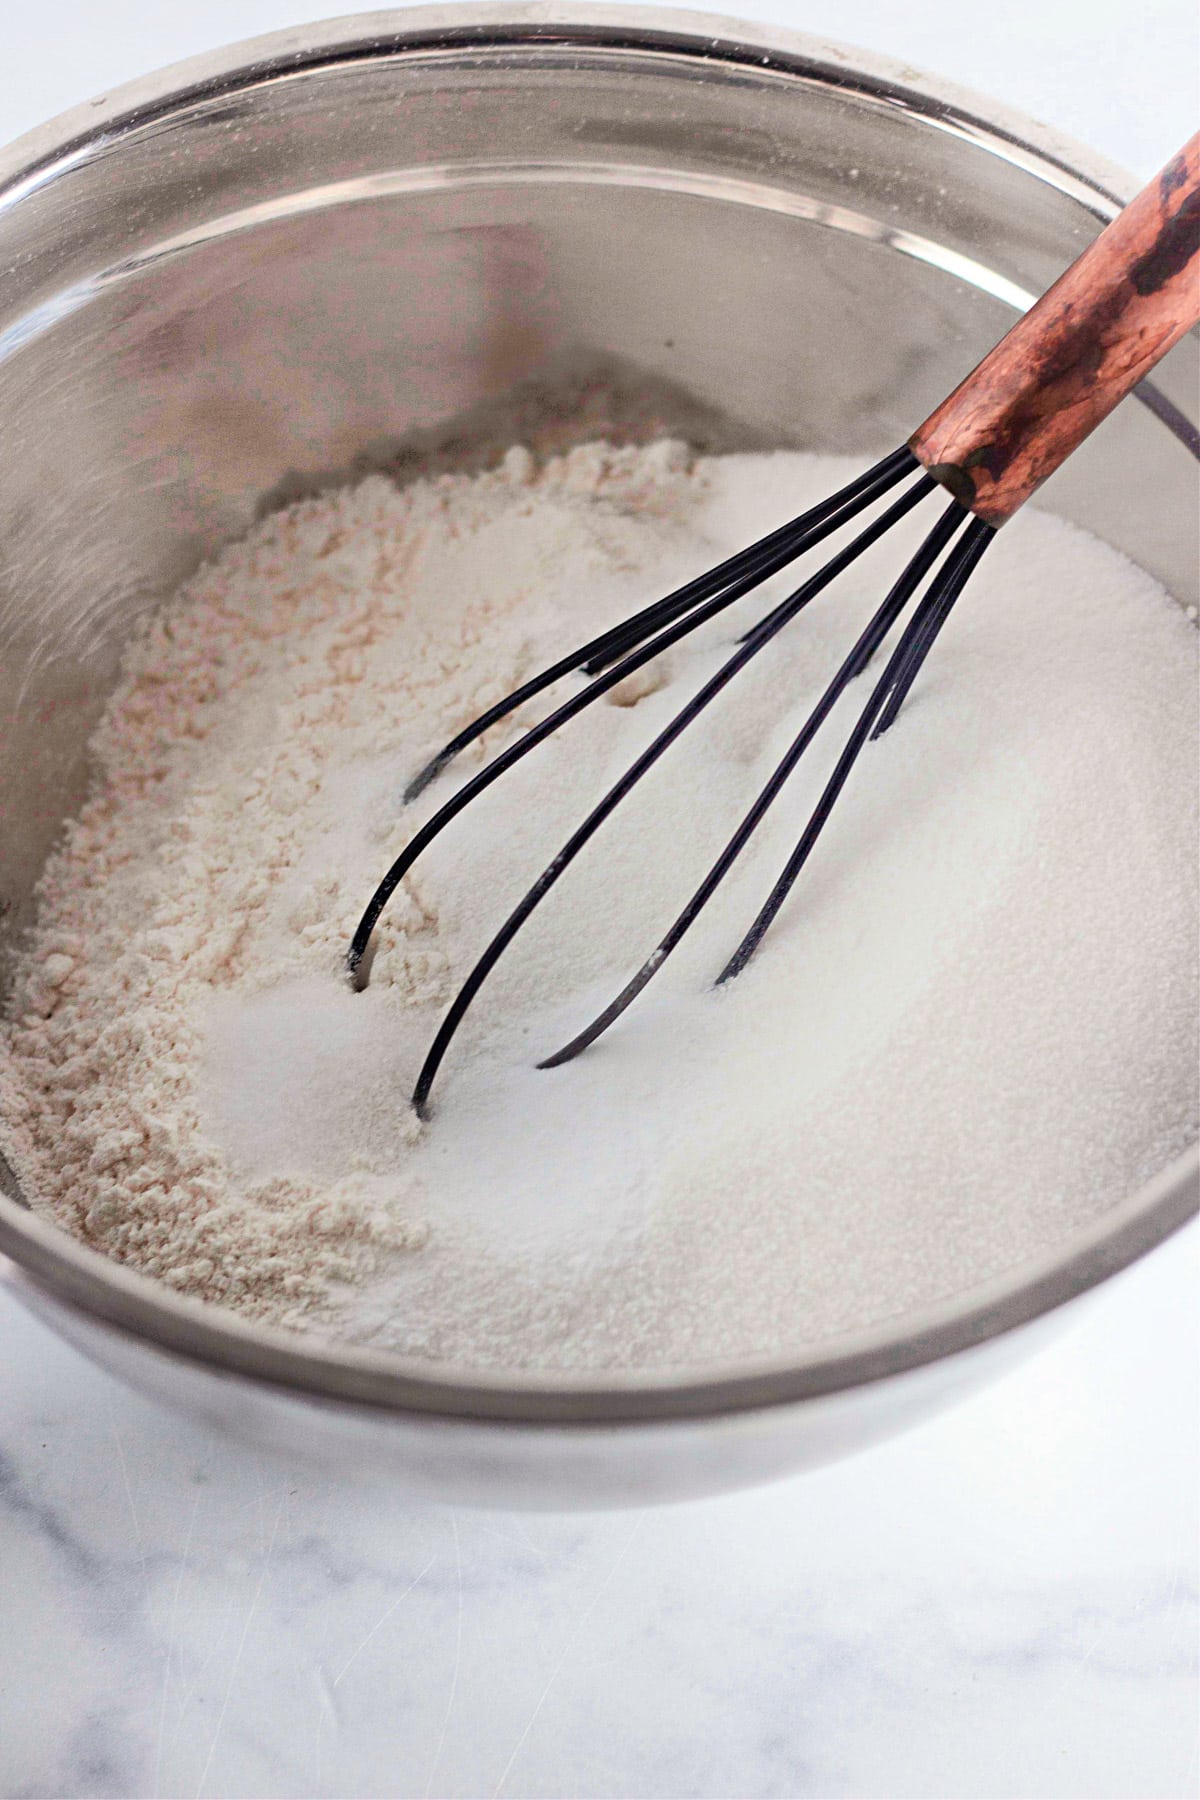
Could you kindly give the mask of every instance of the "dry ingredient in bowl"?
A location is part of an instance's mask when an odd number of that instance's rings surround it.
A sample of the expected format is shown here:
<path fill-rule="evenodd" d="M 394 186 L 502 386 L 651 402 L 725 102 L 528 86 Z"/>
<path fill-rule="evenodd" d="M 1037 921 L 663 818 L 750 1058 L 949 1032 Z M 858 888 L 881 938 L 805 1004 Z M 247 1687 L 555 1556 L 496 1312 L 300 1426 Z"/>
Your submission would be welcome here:
<path fill-rule="evenodd" d="M 652 988 L 600 1046 L 557 1072 L 533 1068 L 621 985 L 687 897 L 852 641 L 907 548 L 891 539 L 803 614 L 669 755 L 565 878 L 478 999 L 440 1081 L 435 1119 L 418 1129 L 407 1094 L 438 1015 L 493 928 L 594 799 L 782 587 L 753 596 L 551 740 L 454 825 L 391 902 L 367 992 L 347 990 L 343 950 L 375 878 L 468 766 L 404 808 L 403 784 L 438 743 L 533 668 L 846 480 L 844 462 L 789 453 L 699 461 L 663 442 L 642 451 L 590 445 L 540 467 L 519 447 L 493 473 L 395 486 L 381 476 L 272 515 L 193 578 L 137 638 L 95 740 L 96 786 L 44 873 L 37 926 L 16 986 L 0 1064 L 8 1148 L 37 1207 L 97 1248 L 182 1290 L 265 1318 L 478 1368 L 617 1369 L 763 1355 L 868 1325 L 973 1285 L 1045 1247 L 1126 1195 L 1189 1141 L 1196 1115 L 1196 632 L 1158 585 L 1112 550 L 1050 516 L 1024 515 L 999 534 L 892 733 L 865 754 L 808 871 L 747 974 L 718 993 L 710 985 L 793 843 L 866 688 L 852 690 L 742 864 Z"/>

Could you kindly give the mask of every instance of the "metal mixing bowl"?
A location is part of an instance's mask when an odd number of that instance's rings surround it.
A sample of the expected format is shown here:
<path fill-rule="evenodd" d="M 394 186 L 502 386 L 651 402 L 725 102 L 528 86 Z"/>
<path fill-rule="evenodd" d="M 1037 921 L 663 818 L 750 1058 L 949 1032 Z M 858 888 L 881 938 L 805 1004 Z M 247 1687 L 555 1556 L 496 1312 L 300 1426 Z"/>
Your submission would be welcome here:
<path fill-rule="evenodd" d="M 48 848 L 84 790 L 86 745 L 131 622 L 274 497 L 421 449 L 479 458 L 514 433 L 545 432 L 582 397 L 595 421 L 629 433 L 662 425 L 721 447 L 779 443 L 872 452 L 897 444 L 1134 190 L 1130 180 L 1028 120 L 879 59 L 740 23 L 673 12 L 537 5 L 382 13 L 281 34 L 146 79 L 31 135 L 0 160 L 0 557 L 0 915 L 9 948 L 29 918 L 31 889 Z M 599 1382 L 482 1378 L 266 1331 L 186 1301 L 92 1253 L 26 1210 L 12 1180 L 0 1205 L 0 1275 L 16 1296 L 88 1355 L 167 1402 L 286 1452 L 391 1471 L 407 1491 L 494 1504 L 602 1504 L 714 1491 L 832 1457 L 938 1407 L 1027 1348 L 1063 1306 L 1160 1242 L 1196 1208 L 1195 1153 L 1038 1261 L 938 1308 L 771 1365 Z M 1182 602 L 1195 601 L 1194 467 L 1176 428 L 1131 400 L 1056 480 L 1046 500 L 1157 572 Z M 1157 388 L 1183 410 L 1194 406 L 1196 342 L 1186 339 L 1156 375 Z"/>

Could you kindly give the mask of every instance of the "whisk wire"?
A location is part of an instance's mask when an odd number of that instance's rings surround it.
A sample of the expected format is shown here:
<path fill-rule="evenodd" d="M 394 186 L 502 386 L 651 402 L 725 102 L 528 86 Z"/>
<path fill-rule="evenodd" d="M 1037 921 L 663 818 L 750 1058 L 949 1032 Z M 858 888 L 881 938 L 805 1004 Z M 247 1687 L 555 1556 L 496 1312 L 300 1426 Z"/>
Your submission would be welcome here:
<path fill-rule="evenodd" d="M 499 721 L 566 675 L 581 670 L 591 676 L 608 666 L 654 632 L 733 585 L 749 578 L 745 593 L 833 531 L 919 465 L 906 446 L 882 460 L 833 495 L 702 574 L 554 662 L 480 714 L 436 753 L 409 783 L 403 798 L 413 801 L 455 757 Z"/>
<path fill-rule="evenodd" d="M 596 653 L 581 665 L 586 673 L 595 673 L 618 654 L 637 643 L 663 619 L 673 618 L 712 592 L 722 579 L 732 580 L 748 573 L 760 560 L 763 571 L 752 585 L 758 584 L 848 522 L 919 466 L 906 448 L 882 460 L 850 484 L 763 540 L 616 626 L 609 635 L 613 645 Z"/>
<path fill-rule="evenodd" d="M 413 1106 L 421 1116 L 426 1114 L 429 1093 L 444 1055 L 475 995 L 518 931 L 598 829 L 662 755 L 702 713 L 714 698 L 807 604 L 935 488 L 934 478 L 924 475 L 785 601 L 776 606 L 753 632 L 746 635 L 729 658 L 647 746 L 576 829 L 507 918 L 486 947 L 456 995 L 435 1036 L 414 1088 Z M 682 635 L 693 627 L 693 619 L 686 619 L 663 636 Z"/>
<path fill-rule="evenodd" d="M 964 524 L 968 516 L 957 502 L 951 502 L 899 577 L 812 710 L 801 729 L 693 896 L 646 961 L 611 1003 L 567 1044 L 537 1065 L 543 1069 L 561 1066 L 595 1042 L 636 999 L 688 932 L 742 852 L 848 684 L 864 671 L 933 565 Z M 775 614 L 769 614 L 755 632 L 770 626 Z"/>
<path fill-rule="evenodd" d="M 469 780 L 417 832 L 380 881 L 355 930 L 347 956 L 347 968 L 358 986 L 365 985 L 366 955 L 374 927 L 393 892 L 421 854 L 460 812 L 520 759 L 609 690 L 840 527 L 918 467 L 906 449 L 883 460 L 837 494 L 728 562 L 569 654 L 487 710 L 441 749 L 405 792 L 409 800 L 483 731 L 565 674 L 585 665 L 592 654 L 601 655 L 601 667 L 585 688 L 571 696 Z M 631 639 L 615 663 L 610 660 L 618 634 L 630 632 L 641 621 L 639 639 Z M 925 491 L 930 479 L 922 474 L 916 488 Z M 657 622 L 651 627 L 644 623 L 653 613 Z"/>
<path fill-rule="evenodd" d="M 979 559 L 995 534 L 995 528 L 977 519 L 961 547 L 962 560 L 948 573 L 944 589 L 909 648 L 897 672 L 884 706 L 871 732 L 872 740 L 881 737 L 895 721 L 919 672 Z"/>
<path fill-rule="evenodd" d="M 954 546 L 913 616 L 857 722 L 799 842 L 756 919 L 717 978 L 717 986 L 738 976 L 750 961 L 811 854 L 838 797 L 879 716 L 898 692 L 902 701 L 968 577 L 994 535 L 993 528 L 973 517 L 959 542 Z"/>

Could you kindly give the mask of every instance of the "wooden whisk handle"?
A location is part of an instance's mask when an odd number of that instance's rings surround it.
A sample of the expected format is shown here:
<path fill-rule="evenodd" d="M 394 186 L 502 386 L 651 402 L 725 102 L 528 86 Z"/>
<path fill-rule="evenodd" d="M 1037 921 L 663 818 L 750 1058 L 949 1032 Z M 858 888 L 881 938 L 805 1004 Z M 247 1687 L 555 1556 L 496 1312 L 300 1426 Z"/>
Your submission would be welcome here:
<path fill-rule="evenodd" d="M 911 437 L 908 445 L 924 466 L 972 512 L 995 527 L 1007 520 L 1200 317 L 1200 137 L 1198 133 L 1081 255 Z"/>

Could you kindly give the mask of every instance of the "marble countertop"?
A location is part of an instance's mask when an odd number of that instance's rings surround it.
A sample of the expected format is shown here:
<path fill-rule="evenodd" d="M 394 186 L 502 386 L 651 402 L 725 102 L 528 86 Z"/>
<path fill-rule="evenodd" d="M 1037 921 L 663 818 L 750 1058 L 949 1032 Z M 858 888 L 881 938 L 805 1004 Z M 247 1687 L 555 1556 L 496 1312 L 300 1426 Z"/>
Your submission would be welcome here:
<path fill-rule="evenodd" d="M 7 1796 L 640 1796 L 953 1797 L 957 1800 L 1171 1800 L 1196 1793 L 1198 1231 L 1194 1227 L 1110 1287 L 1037 1358 L 952 1413 L 843 1464 L 739 1496 L 652 1511 L 567 1517 L 405 1508 L 381 1485 L 352 1485 L 256 1455 L 165 1414 L 90 1367 L 6 1300 L 0 1314 L 0 1792 Z"/>
<path fill-rule="evenodd" d="M 231 1445 L 133 1396 L 0 1298 L 0 1796 L 726 1796 L 1092 1800 L 1193 1796 L 1197 1790 L 1199 1232 L 1195 1226 L 1108 1288 L 1036 1359 L 952 1413 L 842 1465 L 748 1494 L 658 1511 L 577 1517 L 407 1509 L 383 1487 L 330 1480 Z M 876 47 L 1002 95 L 1148 174 L 1193 128 L 1196 25 L 1188 1 L 1010 0 L 1002 34 L 950 0 L 899 10 L 892 0 L 760 0 L 746 12 Z M 0 135 L 7 137 L 112 82 L 205 47 L 329 10 L 329 0 L 213 0 L 165 7 L 147 0 L 60 0 L 9 18 L 0 70 Z"/>

